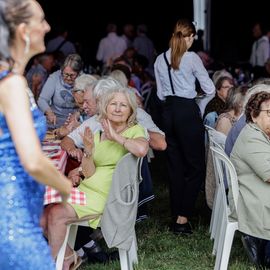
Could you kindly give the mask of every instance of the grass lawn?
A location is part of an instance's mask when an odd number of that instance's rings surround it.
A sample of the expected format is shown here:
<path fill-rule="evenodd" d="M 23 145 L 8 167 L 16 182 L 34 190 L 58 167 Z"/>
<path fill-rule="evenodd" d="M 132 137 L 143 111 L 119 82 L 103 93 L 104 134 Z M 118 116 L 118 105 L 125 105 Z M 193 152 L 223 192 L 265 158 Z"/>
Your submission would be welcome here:
<path fill-rule="evenodd" d="M 214 269 L 215 259 L 211 254 L 212 252 L 213 243 L 210 239 L 208 233 L 211 214 L 205 203 L 203 191 L 201 192 L 198 201 L 194 216 L 191 220 L 194 230 L 193 235 L 188 237 L 176 236 L 169 231 L 170 217 L 170 213 L 167 184 L 165 175 L 166 175 L 164 155 L 158 152 L 150 165 L 153 180 L 155 199 L 149 203 L 149 219 L 136 224 L 136 231 L 138 243 L 138 255 L 139 263 L 134 269 L 139 270 L 200 270 Z M 242 270 L 255 269 L 249 262 L 241 243 L 240 238 L 240 234 L 236 232 L 231 252 L 228 269 L 233 270 Z M 79 269 L 86 270 L 102 270 L 100 269 L 113 270 L 120 269 L 119 261 L 107 265 L 93 264 L 84 265 Z"/>

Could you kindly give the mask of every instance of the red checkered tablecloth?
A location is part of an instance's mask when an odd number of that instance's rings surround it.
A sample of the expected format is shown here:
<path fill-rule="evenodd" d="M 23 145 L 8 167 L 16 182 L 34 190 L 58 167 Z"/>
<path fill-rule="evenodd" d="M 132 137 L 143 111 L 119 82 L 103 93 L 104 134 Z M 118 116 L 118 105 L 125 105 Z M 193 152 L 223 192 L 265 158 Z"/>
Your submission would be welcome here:
<path fill-rule="evenodd" d="M 44 205 L 61 202 L 62 200 L 60 195 L 59 192 L 52 188 L 48 186 L 47 185 L 44 199 Z M 85 193 L 80 191 L 76 188 L 72 188 L 72 190 L 69 198 L 68 201 L 69 202 L 73 204 L 86 205 L 86 198 Z"/>
<path fill-rule="evenodd" d="M 43 152 L 49 157 L 57 168 L 63 173 L 64 173 L 67 161 L 67 153 L 63 150 L 62 150 L 58 141 L 54 142 L 55 141 L 45 141 L 42 145 Z M 44 205 L 48 205 L 46 204 L 61 202 L 61 197 L 59 193 L 54 189 L 52 187 L 46 186 L 46 191 L 44 197 Z M 73 204 L 86 205 L 86 198 L 85 193 L 78 190 L 77 188 L 73 188 L 69 197 L 68 202 L 69 202 Z"/>

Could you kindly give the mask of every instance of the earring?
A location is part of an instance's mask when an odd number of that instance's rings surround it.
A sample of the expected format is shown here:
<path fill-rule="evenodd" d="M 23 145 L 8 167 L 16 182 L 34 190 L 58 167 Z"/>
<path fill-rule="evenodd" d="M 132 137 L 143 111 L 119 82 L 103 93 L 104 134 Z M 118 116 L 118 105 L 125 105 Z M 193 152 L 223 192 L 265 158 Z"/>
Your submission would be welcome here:
<path fill-rule="evenodd" d="M 29 35 L 26 35 L 24 41 L 25 39 L 25 43 L 24 54 L 28 54 L 30 49 L 30 39 Z"/>

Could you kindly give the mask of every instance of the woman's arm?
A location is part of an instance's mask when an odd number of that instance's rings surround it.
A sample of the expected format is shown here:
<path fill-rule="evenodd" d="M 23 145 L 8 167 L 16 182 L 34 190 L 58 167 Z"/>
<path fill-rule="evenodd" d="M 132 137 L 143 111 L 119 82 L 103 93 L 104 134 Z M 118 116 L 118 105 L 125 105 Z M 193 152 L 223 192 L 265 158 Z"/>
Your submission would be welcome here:
<path fill-rule="evenodd" d="M 44 85 L 41 91 L 40 95 L 38 99 L 38 105 L 41 110 L 45 113 L 47 111 L 51 111 L 51 109 L 49 103 L 51 100 L 54 94 L 55 88 L 55 74 L 52 74 L 47 80 Z"/>
<path fill-rule="evenodd" d="M 142 137 L 134 138 L 127 138 L 121 135 L 120 134 L 116 141 L 121 144 L 131 153 L 138 157 L 144 157 L 147 153 L 149 148 L 149 144 L 147 140 L 146 139 Z"/>
<path fill-rule="evenodd" d="M 56 78 L 55 74 L 52 74 L 47 80 L 44 85 L 42 89 L 39 97 L 37 102 L 39 107 L 41 110 L 46 116 L 49 122 L 55 124 L 56 122 L 56 117 L 54 113 L 51 109 L 49 104 L 54 94 L 55 90 L 55 82 L 56 84 L 55 78 Z"/>
<path fill-rule="evenodd" d="M 96 168 L 94 163 L 92 153 L 93 155 L 94 143 L 94 135 L 91 131 L 89 127 L 86 127 L 83 135 L 82 136 L 83 141 L 84 145 L 84 153 L 83 155 L 81 164 L 82 170 L 83 175 L 87 178 L 91 177 L 95 172 Z"/>
<path fill-rule="evenodd" d="M 147 140 L 146 139 L 142 137 L 134 138 L 127 138 L 120 134 L 116 133 L 114 129 L 112 127 L 109 120 L 103 120 L 102 124 L 104 129 L 105 134 L 107 139 L 115 141 L 120 144 L 124 146 L 128 151 L 138 157 L 144 157 L 147 153 L 149 148 L 149 144 Z"/>
<path fill-rule="evenodd" d="M 216 124 L 216 128 L 215 129 L 220 132 L 226 135 L 227 136 L 229 132 L 232 127 L 232 125 L 230 119 L 226 117 L 221 117 L 219 118 L 218 119 Z"/>
<path fill-rule="evenodd" d="M 165 140 L 165 135 L 163 135 L 157 132 L 153 132 L 149 131 L 148 134 L 149 132 L 150 139 L 149 144 L 151 148 L 155 150 L 162 151 L 166 150 L 167 146 L 166 139 Z"/>
<path fill-rule="evenodd" d="M 27 90 L 26 81 L 21 76 L 14 75 L 1 83 L 0 90 L 0 100 L 1 108 L 4 114 L 11 133 L 12 138 L 21 162 L 26 171 L 31 175 L 39 182 L 57 189 L 61 193 L 65 195 L 69 194 L 71 190 L 71 183 L 65 176 L 60 173 L 49 159 L 43 154 L 40 143 L 35 130 L 30 109 L 29 108 L 29 100 L 27 94 Z"/>

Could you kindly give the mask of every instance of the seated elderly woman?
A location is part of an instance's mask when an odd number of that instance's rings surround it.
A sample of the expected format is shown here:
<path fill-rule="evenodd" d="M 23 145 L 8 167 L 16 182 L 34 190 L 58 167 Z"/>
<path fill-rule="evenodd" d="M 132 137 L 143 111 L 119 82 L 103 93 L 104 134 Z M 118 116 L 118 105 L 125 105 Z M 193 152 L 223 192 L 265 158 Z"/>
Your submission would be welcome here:
<path fill-rule="evenodd" d="M 238 88 L 232 88 L 230 89 L 226 99 L 226 108 L 223 113 L 220 114 L 216 122 L 215 127 L 216 130 L 226 135 L 227 136 L 230 130 L 235 123 L 238 119 L 242 112 L 242 107 L 244 99 L 245 94 L 246 90 L 240 87 L 236 87 Z"/>
<path fill-rule="evenodd" d="M 209 126 L 214 127 L 216 120 L 221 113 L 225 111 L 226 105 L 226 100 L 230 89 L 233 88 L 234 84 L 233 80 L 230 76 L 230 74 L 226 72 L 224 76 L 217 75 L 215 79 L 214 80 L 214 76 L 218 71 L 213 75 L 213 79 L 216 89 L 216 93 L 215 97 L 211 100 L 210 100 L 205 109 L 203 118 L 204 120 L 204 124 L 205 124 Z"/>
<path fill-rule="evenodd" d="M 64 124 L 69 114 L 74 112 L 78 109 L 75 103 L 74 98 L 72 94 L 73 85 L 75 80 L 80 73 L 83 67 L 83 64 L 81 58 L 78 54 L 71 54 L 67 56 L 61 69 L 51 74 L 42 89 L 40 95 L 38 99 L 38 105 L 41 110 L 46 116 L 48 124 L 48 129 L 53 129 L 58 128 Z"/>
<path fill-rule="evenodd" d="M 79 190 L 85 192 L 87 201 L 87 206 L 71 204 L 58 204 L 47 207 L 43 217 L 42 224 L 45 233 L 48 237 L 49 243 L 52 249 L 52 253 L 55 258 L 63 242 L 66 231 L 66 223 L 70 220 L 83 217 L 92 214 L 99 214 L 103 212 L 111 184 L 113 172 L 118 162 L 128 151 L 138 157 L 142 157 L 146 155 L 149 147 L 144 128 L 137 124 L 135 119 L 137 107 L 135 94 L 128 89 L 119 87 L 107 91 L 99 101 L 99 113 L 98 118 L 102 126 L 102 131 L 97 131 L 94 135 L 89 128 L 86 128 L 83 135 L 84 151 L 81 166 L 81 172 L 84 179 L 78 187 Z M 67 247 L 66 254 L 66 258 L 64 261 L 64 269 L 70 269 L 71 265 L 76 264 L 77 254 Z M 89 221 L 89 225 L 94 229 L 99 225 L 100 218 Z"/>
<path fill-rule="evenodd" d="M 250 259 L 261 268 L 265 265 L 268 269 L 270 265 L 270 258 L 268 253 L 269 249 L 270 231 L 270 149 L 270 93 L 263 91 L 250 96 L 245 109 L 246 119 L 247 123 L 238 137 L 234 146 L 230 157 L 235 167 L 238 176 L 239 186 L 239 196 L 237 208 L 237 214 L 233 209 L 232 218 L 238 219 L 239 229 L 244 235 L 242 238 L 243 242 Z M 231 197 L 229 192 L 229 201 Z"/>

